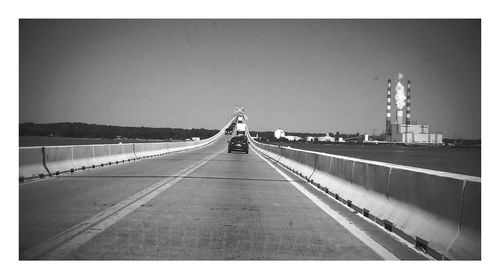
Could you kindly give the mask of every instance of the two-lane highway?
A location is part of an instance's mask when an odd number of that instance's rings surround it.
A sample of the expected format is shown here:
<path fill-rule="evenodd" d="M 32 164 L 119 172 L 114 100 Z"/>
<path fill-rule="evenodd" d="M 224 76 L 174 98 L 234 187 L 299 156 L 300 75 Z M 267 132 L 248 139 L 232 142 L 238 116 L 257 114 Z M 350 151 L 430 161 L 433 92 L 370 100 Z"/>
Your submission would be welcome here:
<path fill-rule="evenodd" d="M 425 258 L 379 228 L 316 190 L 297 177 L 265 160 L 252 149 L 248 153 L 227 153 L 227 140 L 231 137 L 225 136 L 215 143 L 203 148 L 130 163 L 83 171 L 75 174 L 20 184 L 20 259 L 255 259 L 421 259 Z"/>

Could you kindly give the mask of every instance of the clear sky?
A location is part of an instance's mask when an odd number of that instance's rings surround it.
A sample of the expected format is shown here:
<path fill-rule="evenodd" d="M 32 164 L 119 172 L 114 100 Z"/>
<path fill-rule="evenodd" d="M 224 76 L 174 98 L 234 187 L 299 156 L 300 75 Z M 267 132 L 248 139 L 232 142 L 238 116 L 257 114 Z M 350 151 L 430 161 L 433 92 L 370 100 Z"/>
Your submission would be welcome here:
<path fill-rule="evenodd" d="M 412 120 L 430 124 L 431 132 L 441 131 L 447 137 L 481 138 L 481 20 L 313 20 L 20 20 L 20 64 L 19 121 L 41 123 L 66 122 L 80 122 L 110 125 L 217 129 L 223 126 L 237 105 L 245 106 L 250 130 L 274 130 L 278 128 L 299 132 L 338 132 L 382 133 L 385 127 L 386 89 L 387 78 L 394 80 L 399 72 L 412 81 Z"/>

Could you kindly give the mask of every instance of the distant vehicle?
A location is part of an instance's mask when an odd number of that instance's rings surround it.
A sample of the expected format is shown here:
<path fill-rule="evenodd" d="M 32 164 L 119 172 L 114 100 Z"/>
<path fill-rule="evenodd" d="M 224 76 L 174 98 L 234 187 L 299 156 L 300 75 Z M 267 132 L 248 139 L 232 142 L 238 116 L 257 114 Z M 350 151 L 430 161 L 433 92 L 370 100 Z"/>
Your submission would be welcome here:
<path fill-rule="evenodd" d="M 244 152 L 248 154 L 248 141 L 246 136 L 242 135 L 238 136 L 236 136 L 230 139 L 232 140 L 228 141 L 228 153 L 230 153 L 233 151 L 240 151 Z"/>
<path fill-rule="evenodd" d="M 236 130 L 237 132 L 239 131 L 243 131 L 243 133 L 246 129 L 246 124 L 244 123 L 238 123 L 236 126 Z"/>

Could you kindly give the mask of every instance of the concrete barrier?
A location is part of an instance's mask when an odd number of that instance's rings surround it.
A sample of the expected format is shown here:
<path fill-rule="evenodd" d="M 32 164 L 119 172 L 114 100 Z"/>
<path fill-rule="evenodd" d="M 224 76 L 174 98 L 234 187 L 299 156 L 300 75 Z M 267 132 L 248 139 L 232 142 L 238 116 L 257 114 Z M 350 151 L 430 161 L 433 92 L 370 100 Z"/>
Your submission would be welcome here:
<path fill-rule="evenodd" d="M 166 153 L 183 151 L 208 145 L 212 143 L 222 136 L 232 120 L 231 120 L 215 135 L 207 139 L 199 141 L 177 142 L 165 142 L 122 144 L 92 145 L 63 146 L 37 147 L 23 147 L 19 148 L 19 174 L 20 180 L 47 175 L 66 172 L 74 170 L 96 166 L 101 166 L 123 162 L 134 159 L 161 155 Z"/>
<path fill-rule="evenodd" d="M 255 142 L 251 140 L 252 145 L 260 152 L 276 160 L 281 164 L 306 175 L 312 172 L 310 179 L 336 194 L 356 208 L 379 223 L 388 224 L 389 228 L 436 258 L 463 259 L 481 259 L 481 178 L 442 172 L 322 153 L 279 147 Z"/>
<path fill-rule="evenodd" d="M 180 150 L 181 150 L 181 149 L 183 142 L 170 142 L 168 146 L 166 148 L 166 152 L 176 152 Z"/>
<path fill-rule="evenodd" d="M 333 157 L 330 168 L 330 173 L 332 176 L 333 190 L 346 200 L 351 200 L 351 196 L 352 188 L 351 183 L 353 167 L 353 162 L 342 158 L 337 158 Z"/>
<path fill-rule="evenodd" d="M 92 167 L 92 165 L 96 165 L 94 158 L 94 146 L 90 145 L 82 145 L 78 146 L 73 146 L 73 158 L 72 162 L 71 167 L 75 169 L 80 169 L 84 167 Z"/>
<path fill-rule="evenodd" d="M 330 191 L 334 189 L 335 185 L 335 183 L 333 183 L 333 177 L 330 172 L 331 168 L 332 160 L 332 158 L 327 156 L 317 156 L 316 168 L 313 174 L 310 178 L 315 183 L 321 184 L 323 187 L 327 187 Z"/>
<path fill-rule="evenodd" d="M 35 177 L 39 177 L 39 175 L 48 175 L 49 173 L 45 168 L 43 164 L 43 152 L 42 147 L 27 147 L 19 150 L 19 177 L 22 179 L 27 179 Z"/>
<path fill-rule="evenodd" d="M 49 171 L 53 174 L 57 172 L 66 172 L 76 168 L 73 164 L 73 146 L 52 146 L 50 147 L 45 147 L 45 159 L 46 165 Z"/>
<path fill-rule="evenodd" d="M 352 164 L 350 184 L 350 190 L 345 198 L 355 202 L 355 205 L 361 209 L 366 209 L 373 215 L 377 216 L 383 208 L 387 207 L 388 197 L 388 185 L 390 174 L 390 168 L 377 166 L 369 163 L 353 161 L 349 164 Z"/>
<path fill-rule="evenodd" d="M 397 227 L 409 235 L 420 238 L 428 242 L 428 246 L 442 255 L 446 256 L 446 250 L 451 243 L 458 229 L 460 221 L 461 201 L 463 181 L 456 179 L 403 169 L 392 168 L 389 185 L 387 205 L 381 211 L 376 213 L 379 218 L 389 220 Z"/>
<path fill-rule="evenodd" d="M 133 153 L 129 153 L 125 152 L 125 146 L 127 145 L 121 144 L 114 144 L 110 145 L 110 150 L 111 154 L 109 159 L 111 160 L 109 161 L 116 163 L 116 162 L 127 161 L 132 158 L 133 158 Z"/>
<path fill-rule="evenodd" d="M 136 143 L 138 144 L 133 144 L 139 148 L 136 151 L 137 156 L 140 158 L 148 157 L 153 155 L 155 152 L 152 144 L 150 143 Z"/>
<path fill-rule="evenodd" d="M 262 145 L 261 148 L 261 152 L 262 152 L 274 160 L 279 162 L 279 161 L 281 158 L 281 148 L 277 146 L 269 145 Z"/>
<path fill-rule="evenodd" d="M 134 152 L 134 147 L 132 143 L 128 144 L 123 144 L 123 151 L 126 156 L 126 160 L 128 161 L 129 160 L 137 158 Z"/>
<path fill-rule="evenodd" d="M 477 259 L 481 254 L 481 245 L 476 245 L 481 243 L 481 183 L 472 181 L 465 181 L 462 195 L 463 199 L 461 210 L 461 219 L 459 229 L 454 241 L 448 249 L 446 256 L 450 258 L 457 258 L 469 260 Z"/>
<path fill-rule="evenodd" d="M 281 162 L 286 165 L 292 169 L 297 171 L 299 174 L 308 179 L 313 173 L 315 169 L 316 165 L 317 154 L 313 153 L 305 152 L 296 152 L 295 150 L 288 148 L 282 148 Z"/>
<path fill-rule="evenodd" d="M 109 145 L 93 145 L 93 150 L 94 154 L 93 161 L 95 162 L 96 166 L 106 165 L 110 163 L 110 158 L 111 154 Z"/>
<path fill-rule="evenodd" d="M 283 164 L 284 165 L 293 170 L 299 171 L 300 165 L 298 162 L 294 162 L 292 156 L 292 152 L 290 149 L 286 148 L 280 147 L 279 153 L 280 157 L 278 159 L 279 163 Z M 301 172 L 304 172 L 302 171 L 304 170 L 300 169 Z"/>

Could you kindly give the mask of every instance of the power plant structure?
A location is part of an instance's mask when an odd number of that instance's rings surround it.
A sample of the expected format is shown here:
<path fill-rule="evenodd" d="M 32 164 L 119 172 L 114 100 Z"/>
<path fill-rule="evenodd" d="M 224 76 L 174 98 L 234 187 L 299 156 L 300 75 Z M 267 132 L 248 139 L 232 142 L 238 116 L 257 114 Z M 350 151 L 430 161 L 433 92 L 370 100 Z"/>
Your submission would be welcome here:
<path fill-rule="evenodd" d="M 411 81 L 407 80 L 407 91 L 405 95 L 405 88 L 402 81 L 403 77 L 403 74 L 398 74 L 398 77 L 394 91 L 396 92 L 394 97 L 396 106 L 396 121 L 392 124 L 391 111 L 391 106 L 392 100 L 391 93 L 392 89 L 391 84 L 391 79 L 388 80 L 387 87 L 386 127 L 386 141 L 400 143 L 423 144 L 442 144 L 444 135 L 436 133 L 429 133 L 430 129 L 428 124 L 411 124 L 411 114 L 410 99 Z M 403 119 L 403 109 L 406 113 L 406 119 Z"/>

